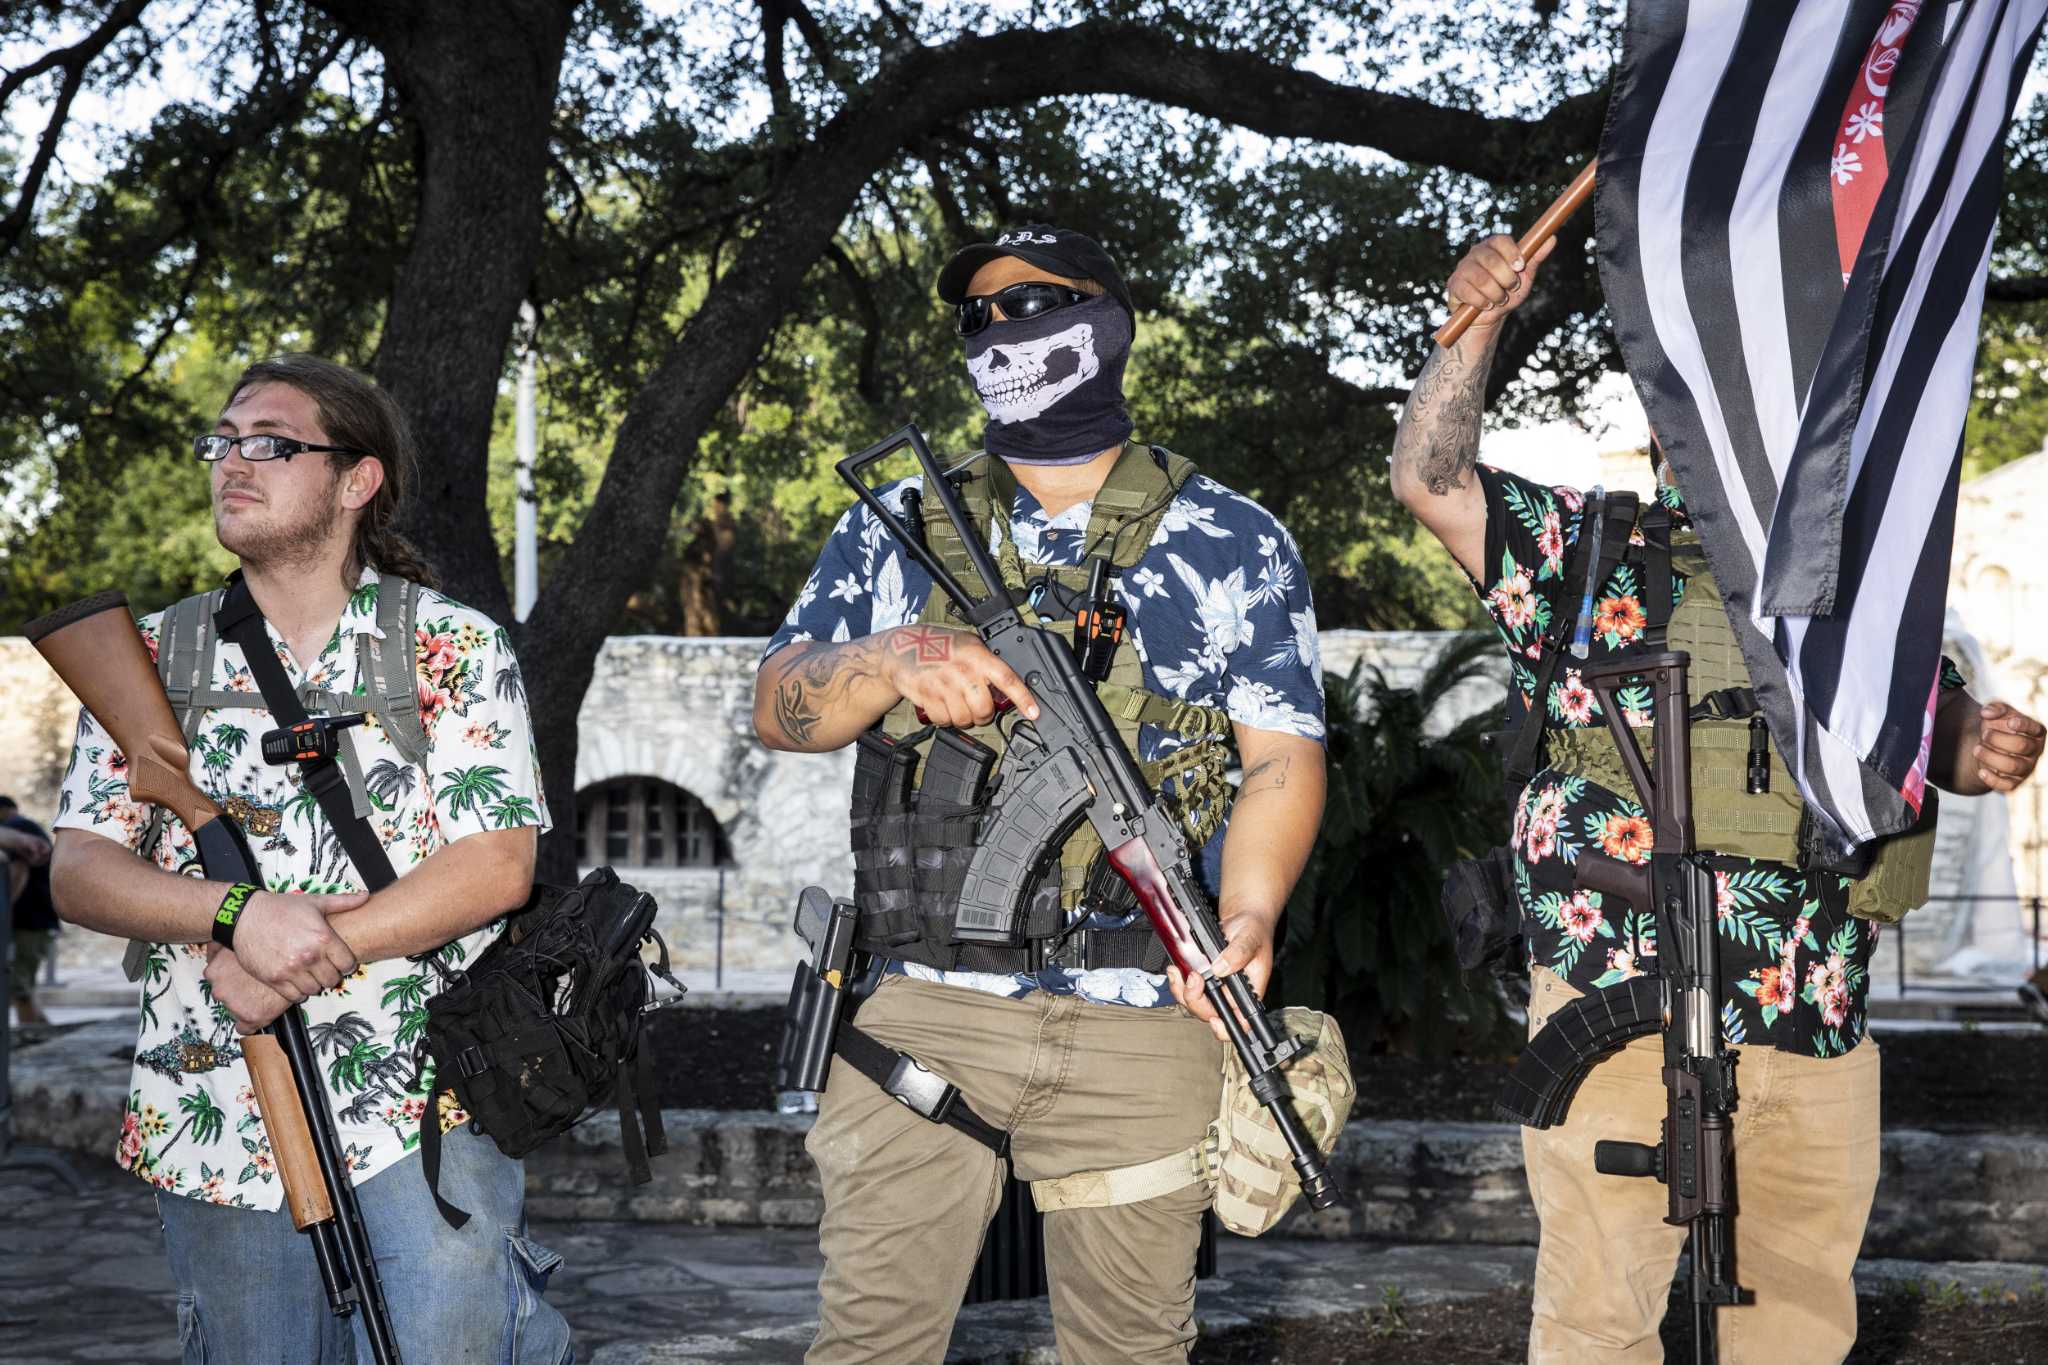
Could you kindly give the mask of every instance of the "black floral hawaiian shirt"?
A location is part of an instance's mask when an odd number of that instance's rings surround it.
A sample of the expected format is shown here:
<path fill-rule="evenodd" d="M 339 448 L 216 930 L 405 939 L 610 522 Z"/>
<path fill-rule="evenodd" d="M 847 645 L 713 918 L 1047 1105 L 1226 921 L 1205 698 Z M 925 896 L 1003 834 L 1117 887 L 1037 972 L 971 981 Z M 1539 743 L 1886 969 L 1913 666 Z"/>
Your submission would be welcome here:
<path fill-rule="evenodd" d="M 1840 878 L 1832 887 L 1785 864 L 1709 855 L 1718 888 L 1724 1038 L 1804 1055 L 1831 1057 L 1848 1053 L 1864 1036 L 1870 963 L 1880 926 L 1848 915 Z M 1644 810 L 1630 796 L 1546 768 L 1533 775 L 1517 802 L 1513 828 L 1516 880 L 1530 965 L 1548 967 L 1583 992 L 1654 971 L 1657 947 L 1651 918 L 1574 886 L 1574 860 L 1588 847 L 1628 861 L 1646 861 L 1652 836 Z M 1541 640 L 1557 612 L 1580 607 L 1563 583 L 1565 556 L 1576 538 L 1582 495 L 1480 465 L 1478 472 L 1488 502 L 1484 581 L 1474 583 L 1511 656 L 1510 721 L 1518 721 L 1532 707 L 1543 656 Z M 1647 623 L 1638 565 L 1619 564 L 1595 597 L 1590 660 L 1599 661 L 1640 646 Z M 1606 723 L 1578 668 L 1560 666 L 1542 705 L 1553 728 L 1586 728 Z M 1617 693 L 1631 726 L 1649 726 L 1653 706 L 1646 685 Z M 1681 525 L 1685 514 L 1676 490 L 1665 485 L 1657 494 Z M 1944 659 L 1942 686 L 1962 686 L 1960 674 Z M 1684 597 L 1686 579 L 1673 573 L 1673 605 Z"/>

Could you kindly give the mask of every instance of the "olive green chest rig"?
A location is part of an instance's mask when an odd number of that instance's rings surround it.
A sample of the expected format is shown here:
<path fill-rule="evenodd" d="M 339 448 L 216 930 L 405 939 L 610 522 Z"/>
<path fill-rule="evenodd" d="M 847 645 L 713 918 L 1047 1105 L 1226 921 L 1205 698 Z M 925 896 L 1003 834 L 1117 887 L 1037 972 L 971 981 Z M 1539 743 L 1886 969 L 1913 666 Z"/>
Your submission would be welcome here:
<path fill-rule="evenodd" d="M 1682 651 L 1690 655 L 1692 801 L 1696 843 L 1703 852 L 1779 863 L 1815 875 L 1819 890 L 1832 896 L 1835 876 L 1848 876 L 1846 909 L 1860 918 L 1894 923 L 1928 896 L 1938 803 L 1930 787 L 1919 824 L 1868 849 L 1866 864 L 1842 867 L 1821 861 L 1813 817 L 1798 792 L 1794 776 L 1778 753 L 1758 708 L 1745 661 L 1696 531 L 1669 523 L 1667 509 L 1650 508 L 1640 522 L 1645 544 L 1632 547 L 1625 559 L 1640 566 L 1648 646 Z M 1633 789 L 1610 731 L 1602 724 L 1580 729 L 1546 726 L 1544 737 L 1551 771 L 1625 793 Z M 1655 761 L 1651 731 L 1646 726 L 1635 731 L 1646 761 Z M 1683 597 L 1672 608 L 1667 583 L 1676 576 L 1684 579 Z"/>
<path fill-rule="evenodd" d="M 857 949 L 945 970 L 1017 972 L 1048 966 L 1164 968 L 1164 953 L 1148 923 L 1120 929 L 1083 928 L 1083 910 L 1121 917 L 1135 902 L 1104 856 L 1093 827 L 1080 821 L 1039 878 L 1026 911 L 1023 948 L 956 942 L 952 933 L 958 894 L 983 833 L 1003 818 L 1002 758 L 1014 712 L 966 732 L 930 726 L 904 701 L 859 739 L 850 813 L 858 913 Z M 1091 506 L 1081 563 L 1025 565 L 1010 531 L 1015 479 L 1003 461 L 979 452 L 947 473 L 972 526 L 989 526 L 994 557 L 1007 588 L 1038 610 L 1048 629 L 1063 629 L 1078 616 L 1087 628 L 1090 580 L 1127 571 L 1141 560 L 1174 497 L 1195 471 L 1192 462 L 1159 448 L 1128 441 Z M 1179 742 L 1160 757 L 1140 765 L 1148 784 L 1171 795 L 1185 835 L 1197 850 L 1220 828 L 1231 791 L 1225 778 L 1229 721 L 1222 711 L 1150 690 L 1132 634 L 1119 630 L 1096 690 L 1134 756 L 1141 727 L 1159 725 Z M 978 580 L 956 533 L 943 516 L 923 522 L 914 490 L 904 494 L 904 519 L 952 574 L 970 584 Z M 934 589 L 921 608 L 920 623 L 959 626 L 943 593 Z"/>

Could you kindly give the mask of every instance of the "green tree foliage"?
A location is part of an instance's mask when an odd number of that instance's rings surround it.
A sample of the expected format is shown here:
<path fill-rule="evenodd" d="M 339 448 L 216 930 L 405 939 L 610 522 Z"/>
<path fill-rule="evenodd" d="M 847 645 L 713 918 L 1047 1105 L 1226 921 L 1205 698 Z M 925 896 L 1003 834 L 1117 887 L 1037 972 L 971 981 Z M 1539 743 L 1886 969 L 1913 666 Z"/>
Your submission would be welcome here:
<path fill-rule="evenodd" d="M 15 621 L 108 585 L 152 606 L 217 578 L 202 477 L 183 443 L 212 419 L 238 366 L 277 348 L 306 348 L 371 370 L 410 413 L 426 453 L 426 484 L 405 524 L 466 602 L 508 620 L 512 399 L 522 299 L 538 311 L 542 600 L 517 630 L 550 787 L 573 774 L 576 711 L 607 633 L 680 628 L 704 572 L 707 516 L 725 498 L 732 540 L 714 628 L 758 632 L 775 624 L 845 498 L 828 472 L 835 458 L 914 417 L 949 451 L 972 446 L 980 423 L 932 277 L 955 245 L 1027 220 L 1085 225 L 1126 265 L 1142 312 L 1129 388 L 1141 430 L 1270 506 L 1298 533 L 1326 623 L 1386 627 L 1458 625 L 1472 608 L 1449 563 L 1388 498 L 1381 462 L 1450 264 L 1473 236 L 1525 223 L 1596 148 L 1620 7 L 1581 1 L 1446 6 L 1431 0 L 1048 0 L 1031 7 L 834 0 L 506 0 L 485 18 L 457 0 L 45 0 L 0 10 L 2 136 L 0 214 L 0 613 Z M 1583 213 L 1505 337 L 1493 384 L 1501 420 L 1566 413 L 1612 361 Z M 1980 400 L 2005 459 L 2039 423 L 2037 306 L 2043 297 L 2042 113 L 2013 129 L 2019 161 L 1992 293 L 2003 317 Z M 93 124 L 89 96 L 152 112 L 139 126 Z"/>
<path fill-rule="evenodd" d="M 1439 905 L 1445 867 L 1504 841 L 1507 832 L 1499 763 L 1479 736 L 1497 722 L 1490 709 L 1444 729 L 1436 715 L 1445 697 L 1466 680 L 1489 675 L 1500 646 L 1492 632 L 1455 636 L 1412 688 L 1394 687 L 1377 668 L 1326 675 L 1329 794 L 1321 835 L 1288 905 L 1275 985 L 1278 998 L 1333 1013 L 1354 1049 L 1382 1048 L 1425 1055 L 1502 1049 L 1512 1041 L 1499 989 L 1488 976 L 1466 977 L 1456 966 Z"/>

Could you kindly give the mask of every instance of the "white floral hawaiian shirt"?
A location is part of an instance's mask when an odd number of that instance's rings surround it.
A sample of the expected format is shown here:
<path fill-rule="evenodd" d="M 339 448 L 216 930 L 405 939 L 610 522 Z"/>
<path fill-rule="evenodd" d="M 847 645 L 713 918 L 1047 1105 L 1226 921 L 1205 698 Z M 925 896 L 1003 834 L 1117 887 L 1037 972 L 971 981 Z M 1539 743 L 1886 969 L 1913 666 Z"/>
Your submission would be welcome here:
<path fill-rule="evenodd" d="M 419 698 L 430 744 L 425 768 L 408 766 L 375 721 L 344 732 L 364 774 L 373 825 L 400 877 L 450 842 L 483 830 L 549 825 L 519 669 L 506 633 L 482 614 L 422 588 L 416 618 Z M 169 1193 L 260 1210 L 278 1209 L 283 1197 L 234 1026 L 203 980 L 204 946 L 150 944 L 143 983 L 137 1048 L 116 1156 L 119 1165 Z M 341 1141 L 359 1183 L 404 1158 L 416 1148 L 432 1077 L 416 1075 L 414 1053 L 434 985 L 429 966 L 401 958 L 363 964 L 349 979 L 304 1005 L 314 1048 L 322 1062 Z M 237 645 L 219 642 L 212 687 L 250 694 L 250 706 L 205 711 L 192 745 L 191 772 L 197 784 L 242 822 L 272 892 L 333 893 L 364 888 L 295 766 L 271 767 L 261 758 L 260 737 L 274 727 Z M 56 827 L 89 830 L 139 850 L 152 809 L 129 800 L 125 758 L 89 714 L 83 712 L 60 799 Z M 269 634 L 291 680 L 341 692 L 360 693 L 358 635 L 375 632 L 379 575 L 366 569 L 325 649 L 305 668 L 273 628 Z M 175 818 L 167 818 L 154 860 L 166 869 L 202 876 L 193 837 Z M 480 952 L 497 930 L 489 924 L 439 950 L 444 965 Z M 466 1118 L 444 1094 L 438 1112 L 444 1129 Z M 153 654 L 162 613 L 139 623 Z"/>
<path fill-rule="evenodd" d="M 1267 509 L 1208 477 L 1195 474 L 1173 500 L 1139 562 L 1112 580 L 1143 665 L 1146 688 L 1220 710 L 1248 728 L 1316 739 L 1325 737 L 1319 643 L 1307 574 L 1293 537 Z M 764 658 L 799 640 L 846 641 L 917 621 L 935 584 L 929 574 L 895 545 L 883 523 L 861 504 L 841 518 Z M 939 970 L 918 964 L 889 963 L 888 970 L 1012 997 L 1041 990 L 1109 1003 L 1154 1007 L 1174 1004 L 1164 976 L 1132 968 L 1051 968 L 1018 974 Z M 1093 502 L 1081 502 L 1050 518 L 1029 491 L 1019 487 L 1008 530 L 1025 565 L 1080 565 L 1093 547 L 1083 545 Z M 1138 733 L 1139 758 L 1153 760 L 1174 747 L 1176 735 L 1149 724 Z M 1220 828 L 1202 852 L 1200 871 L 1212 892 L 1218 883 L 1223 832 Z M 887 506 L 900 509 L 902 493 L 923 483 L 915 476 L 878 490 Z M 1090 929 L 1119 927 L 1090 920 Z M 927 498 L 927 515 L 941 515 Z"/>

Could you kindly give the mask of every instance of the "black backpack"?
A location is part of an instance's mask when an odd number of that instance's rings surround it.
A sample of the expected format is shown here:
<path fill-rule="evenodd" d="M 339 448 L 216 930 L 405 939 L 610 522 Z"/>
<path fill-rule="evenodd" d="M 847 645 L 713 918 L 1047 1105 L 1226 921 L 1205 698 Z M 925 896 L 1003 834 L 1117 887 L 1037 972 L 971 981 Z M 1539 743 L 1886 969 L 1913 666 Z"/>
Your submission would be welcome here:
<path fill-rule="evenodd" d="M 670 970 L 667 947 L 653 927 L 654 898 L 621 881 L 610 867 L 599 867 L 572 890 L 536 884 L 532 897 L 468 969 L 447 973 L 442 990 L 427 1002 L 428 1020 L 420 1048 L 435 1064 L 435 1087 L 451 1089 L 473 1123 L 509 1157 L 519 1158 L 609 1103 L 617 1106 L 629 1176 L 636 1185 L 650 1180 L 647 1157 L 667 1148 L 646 1053 L 640 1046 L 642 1022 L 654 1003 L 654 976 L 683 991 Z M 421 1148 L 426 1174 L 443 1217 L 459 1228 L 468 1217 L 441 1198 L 438 1187 L 441 1127 L 432 1102 L 421 1119 Z M 644 963 L 639 948 L 651 939 L 660 949 L 658 965 Z"/>

